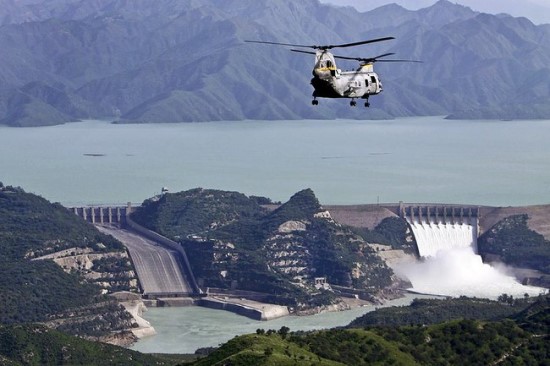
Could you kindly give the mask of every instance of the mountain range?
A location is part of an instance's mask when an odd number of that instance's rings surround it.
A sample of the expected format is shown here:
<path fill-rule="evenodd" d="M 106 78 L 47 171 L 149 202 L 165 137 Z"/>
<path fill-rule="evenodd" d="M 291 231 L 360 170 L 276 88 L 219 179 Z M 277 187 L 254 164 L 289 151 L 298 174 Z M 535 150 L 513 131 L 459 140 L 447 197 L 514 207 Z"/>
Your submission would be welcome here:
<path fill-rule="evenodd" d="M 0 123 L 12 126 L 34 126 L 58 124 L 82 119 L 115 118 L 121 122 L 179 122 L 253 119 L 259 120 L 352 118 L 357 119 L 388 119 L 407 116 L 446 115 L 450 118 L 515 119 L 550 118 L 550 25 L 536 25 L 525 18 L 479 13 L 466 7 L 442 0 L 430 7 L 414 11 L 392 4 L 362 13 L 350 7 L 334 7 L 315 0 L 160 0 L 153 7 L 148 0 L 0 0 Z M 386 88 L 382 94 L 371 99 L 371 108 L 351 108 L 345 100 L 323 100 L 315 107 L 311 105 L 311 79 L 312 57 L 291 52 L 286 47 L 244 43 L 246 39 L 301 44 L 337 44 L 394 35 L 395 40 L 345 49 L 337 53 L 343 56 L 368 57 L 387 52 L 396 52 L 396 58 L 422 60 L 423 63 L 380 63 L 375 66 Z M 345 60 L 338 64 L 341 69 L 354 69 L 358 64 Z"/>

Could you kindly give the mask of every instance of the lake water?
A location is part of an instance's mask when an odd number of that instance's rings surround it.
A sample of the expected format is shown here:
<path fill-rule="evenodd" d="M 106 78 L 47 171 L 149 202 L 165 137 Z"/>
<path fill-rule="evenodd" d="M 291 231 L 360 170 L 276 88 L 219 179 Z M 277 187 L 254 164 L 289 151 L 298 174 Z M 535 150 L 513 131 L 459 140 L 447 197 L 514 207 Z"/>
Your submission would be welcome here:
<path fill-rule="evenodd" d="M 322 204 L 354 204 L 384 202 L 457 203 L 502 206 L 550 203 L 550 121 L 447 121 L 437 116 L 379 121 L 253 121 L 147 125 L 115 125 L 102 121 L 87 121 L 52 127 L 16 129 L 0 126 L 0 180 L 6 185 L 15 185 L 53 201 L 73 205 L 138 203 L 158 193 L 164 185 L 173 192 L 199 187 L 239 191 L 249 195 L 259 195 L 282 201 L 303 188 L 312 188 Z M 216 346 L 237 334 L 253 332 L 258 328 L 279 329 L 283 324 L 295 330 L 343 325 L 370 309 L 362 308 L 347 312 L 323 314 L 311 317 L 288 317 L 268 322 L 258 322 L 226 312 L 194 307 L 186 308 L 152 309 L 145 316 L 158 331 L 159 335 L 139 341 L 133 348 L 145 352 L 193 352 L 197 347 Z"/>
<path fill-rule="evenodd" d="M 393 300 L 382 306 L 370 306 L 355 308 L 347 311 L 322 313 L 310 316 L 289 316 L 268 321 L 257 321 L 225 311 L 215 310 L 196 306 L 181 308 L 150 308 L 144 313 L 144 317 L 154 326 L 158 334 L 150 337 L 144 338 L 130 348 L 147 353 L 193 353 L 197 349 L 203 347 L 215 347 L 231 339 L 236 335 L 254 333 L 258 328 L 279 330 L 283 326 L 289 327 L 291 331 L 323 329 L 346 325 L 356 318 L 377 308 L 388 306 L 399 306 L 408 305 L 415 298 L 421 297 L 426 298 L 431 296 L 415 295 L 410 294 L 403 298 Z"/>
<path fill-rule="evenodd" d="M 283 202 L 302 188 L 312 188 L 323 204 L 343 204 L 393 202 L 485 204 L 499 206 L 550 203 L 550 121 L 448 121 L 436 116 L 379 121 L 337 120 L 333 121 L 251 121 L 148 125 L 116 125 L 98 121 L 88 121 L 51 127 L 17 129 L 0 126 L 0 180 L 5 184 L 22 186 L 25 190 L 69 206 L 86 204 L 140 202 L 158 193 L 164 185 L 174 192 L 198 187 L 240 191 L 249 195 L 261 195 Z"/>

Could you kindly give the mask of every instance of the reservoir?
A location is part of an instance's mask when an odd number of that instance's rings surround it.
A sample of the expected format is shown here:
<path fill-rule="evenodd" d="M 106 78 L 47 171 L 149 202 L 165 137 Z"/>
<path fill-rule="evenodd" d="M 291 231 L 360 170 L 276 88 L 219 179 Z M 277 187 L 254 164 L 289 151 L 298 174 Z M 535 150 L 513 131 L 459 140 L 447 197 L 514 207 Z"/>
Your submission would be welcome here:
<path fill-rule="evenodd" d="M 105 121 L 86 121 L 51 127 L 29 128 L 0 127 L 0 181 L 7 185 L 20 186 L 51 201 L 69 206 L 138 203 L 159 193 L 163 186 L 174 192 L 199 187 L 238 191 L 250 195 L 266 196 L 276 201 L 284 201 L 301 189 L 312 188 L 322 204 L 359 204 L 383 202 L 470 204 L 498 206 L 517 206 L 550 203 L 550 120 L 534 121 L 452 121 L 437 117 L 417 117 L 383 121 L 334 120 L 328 121 L 250 121 L 139 125 L 115 125 Z M 227 312 L 195 307 L 183 308 L 152 308 L 144 315 L 157 330 L 158 335 L 141 340 L 133 348 L 145 352 L 194 352 L 196 348 L 216 346 L 238 334 L 255 332 L 258 328 L 277 330 L 284 325 L 295 331 L 346 325 L 356 317 L 374 308 L 359 308 L 346 312 L 321 314 L 308 317 L 287 317 L 267 322 L 258 322 Z M 409 298 L 398 301 L 410 302 Z"/>
<path fill-rule="evenodd" d="M 286 201 L 291 195 L 304 188 L 312 188 L 322 204 L 354 204 L 384 202 L 471 204 L 502 206 L 550 203 L 550 121 L 454 121 L 436 117 L 416 117 L 384 121 L 333 120 L 327 121 L 246 121 L 172 124 L 115 125 L 104 121 L 87 121 L 51 127 L 29 128 L 0 127 L 0 180 L 6 185 L 20 186 L 49 200 L 67 205 L 140 203 L 167 187 L 173 192 L 199 187 L 238 191 L 250 195 L 266 196 L 276 201 Z"/>
<path fill-rule="evenodd" d="M 130 348 L 138 351 L 148 353 L 193 353 L 197 349 L 203 347 L 215 347 L 231 339 L 236 335 L 254 333 L 260 328 L 266 330 L 271 329 L 278 330 L 283 326 L 289 327 L 291 331 L 323 329 L 346 325 L 356 318 L 381 306 L 370 306 L 355 308 L 347 311 L 323 313 L 309 316 L 289 316 L 268 321 L 257 321 L 225 311 L 216 310 L 195 306 L 180 308 L 150 308 L 143 316 L 152 323 L 158 334 L 150 337 L 143 338 Z M 384 306 L 397 306 L 408 305 L 414 298 L 430 296 L 414 295 L 410 294 L 403 298 L 394 300 L 385 304 Z"/>

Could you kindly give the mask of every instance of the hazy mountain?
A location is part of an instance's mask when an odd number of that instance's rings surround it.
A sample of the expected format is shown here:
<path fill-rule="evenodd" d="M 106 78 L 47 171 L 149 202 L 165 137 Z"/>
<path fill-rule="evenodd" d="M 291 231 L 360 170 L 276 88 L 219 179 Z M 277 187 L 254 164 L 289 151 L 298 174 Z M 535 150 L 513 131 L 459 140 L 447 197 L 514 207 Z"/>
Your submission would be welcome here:
<path fill-rule="evenodd" d="M 550 2 L 547 0 L 523 0 L 519 1 L 515 0 L 453 0 L 453 3 L 464 5 L 469 7 L 476 11 L 485 12 L 492 14 L 506 13 L 518 17 L 527 17 L 536 24 L 550 24 Z M 433 5 L 437 0 L 371 0 L 367 1 L 361 0 L 321 0 L 321 2 L 333 4 L 337 6 L 352 6 L 361 11 L 368 11 L 387 4 L 392 3 L 400 4 L 408 9 L 415 10 Z"/>
<path fill-rule="evenodd" d="M 89 117 L 120 116 L 123 121 L 146 122 L 167 122 L 254 119 L 348 118 L 377 119 L 416 115 L 449 115 L 462 118 L 550 118 L 550 67 L 550 27 L 535 25 L 526 19 L 477 13 L 466 7 L 442 0 L 428 8 L 412 11 L 393 4 L 362 13 L 352 8 L 340 8 L 309 0 L 298 2 L 287 0 L 162 0 L 151 6 L 151 1 L 79 0 L 0 0 L 0 123 L 17 126 L 52 124 Z M 400 58 L 424 60 L 422 64 L 377 64 L 376 68 L 384 82 L 385 92 L 371 99 L 371 108 L 350 108 L 346 100 L 321 100 L 319 106 L 311 107 L 311 57 L 290 52 L 284 47 L 243 43 L 247 39 L 309 44 L 330 44 L 393 35 L 397 40 L 338 51 L 343 56 L 369 56 L 393 51 Z M 358 66 L 355 62 L 341 61 L 339 67 L 349 70 Z"/>

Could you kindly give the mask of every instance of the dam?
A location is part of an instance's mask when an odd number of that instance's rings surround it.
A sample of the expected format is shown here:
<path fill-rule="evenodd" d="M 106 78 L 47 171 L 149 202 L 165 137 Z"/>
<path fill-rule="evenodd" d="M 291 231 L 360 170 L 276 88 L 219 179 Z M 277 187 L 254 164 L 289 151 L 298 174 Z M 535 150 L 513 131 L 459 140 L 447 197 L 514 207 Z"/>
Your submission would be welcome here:
<path fill-rule="evenodd" d="M 477 254 L 477 240 L 479 229 L 479 209 L 475 207 L 430 206 L 408 206 L 400 205 L 400 216 L 406 220 L 414 235 L 417 246 L 417 253 L 419 257 L 432 257 L 436 256 L 437 252 L 459 248 L 471 248 Z"/>
<path fill-rule="evenodd" d="M 99 206 L 76 207 L 70 208 L 71 211 L 85 220 L 95 225 L 98 230 L 114 237 L 125 245 L 135 266 L 143 297 L 150 299 L 183 297 L 200 295 L 201 291 L 194 276 L 185 251 L 179 244 L 139 225 L 132 220 L 129 215 L 132 211 L 133 206 L 129 202 L 126 207 L 117 206 L 113 207 Z"/>

